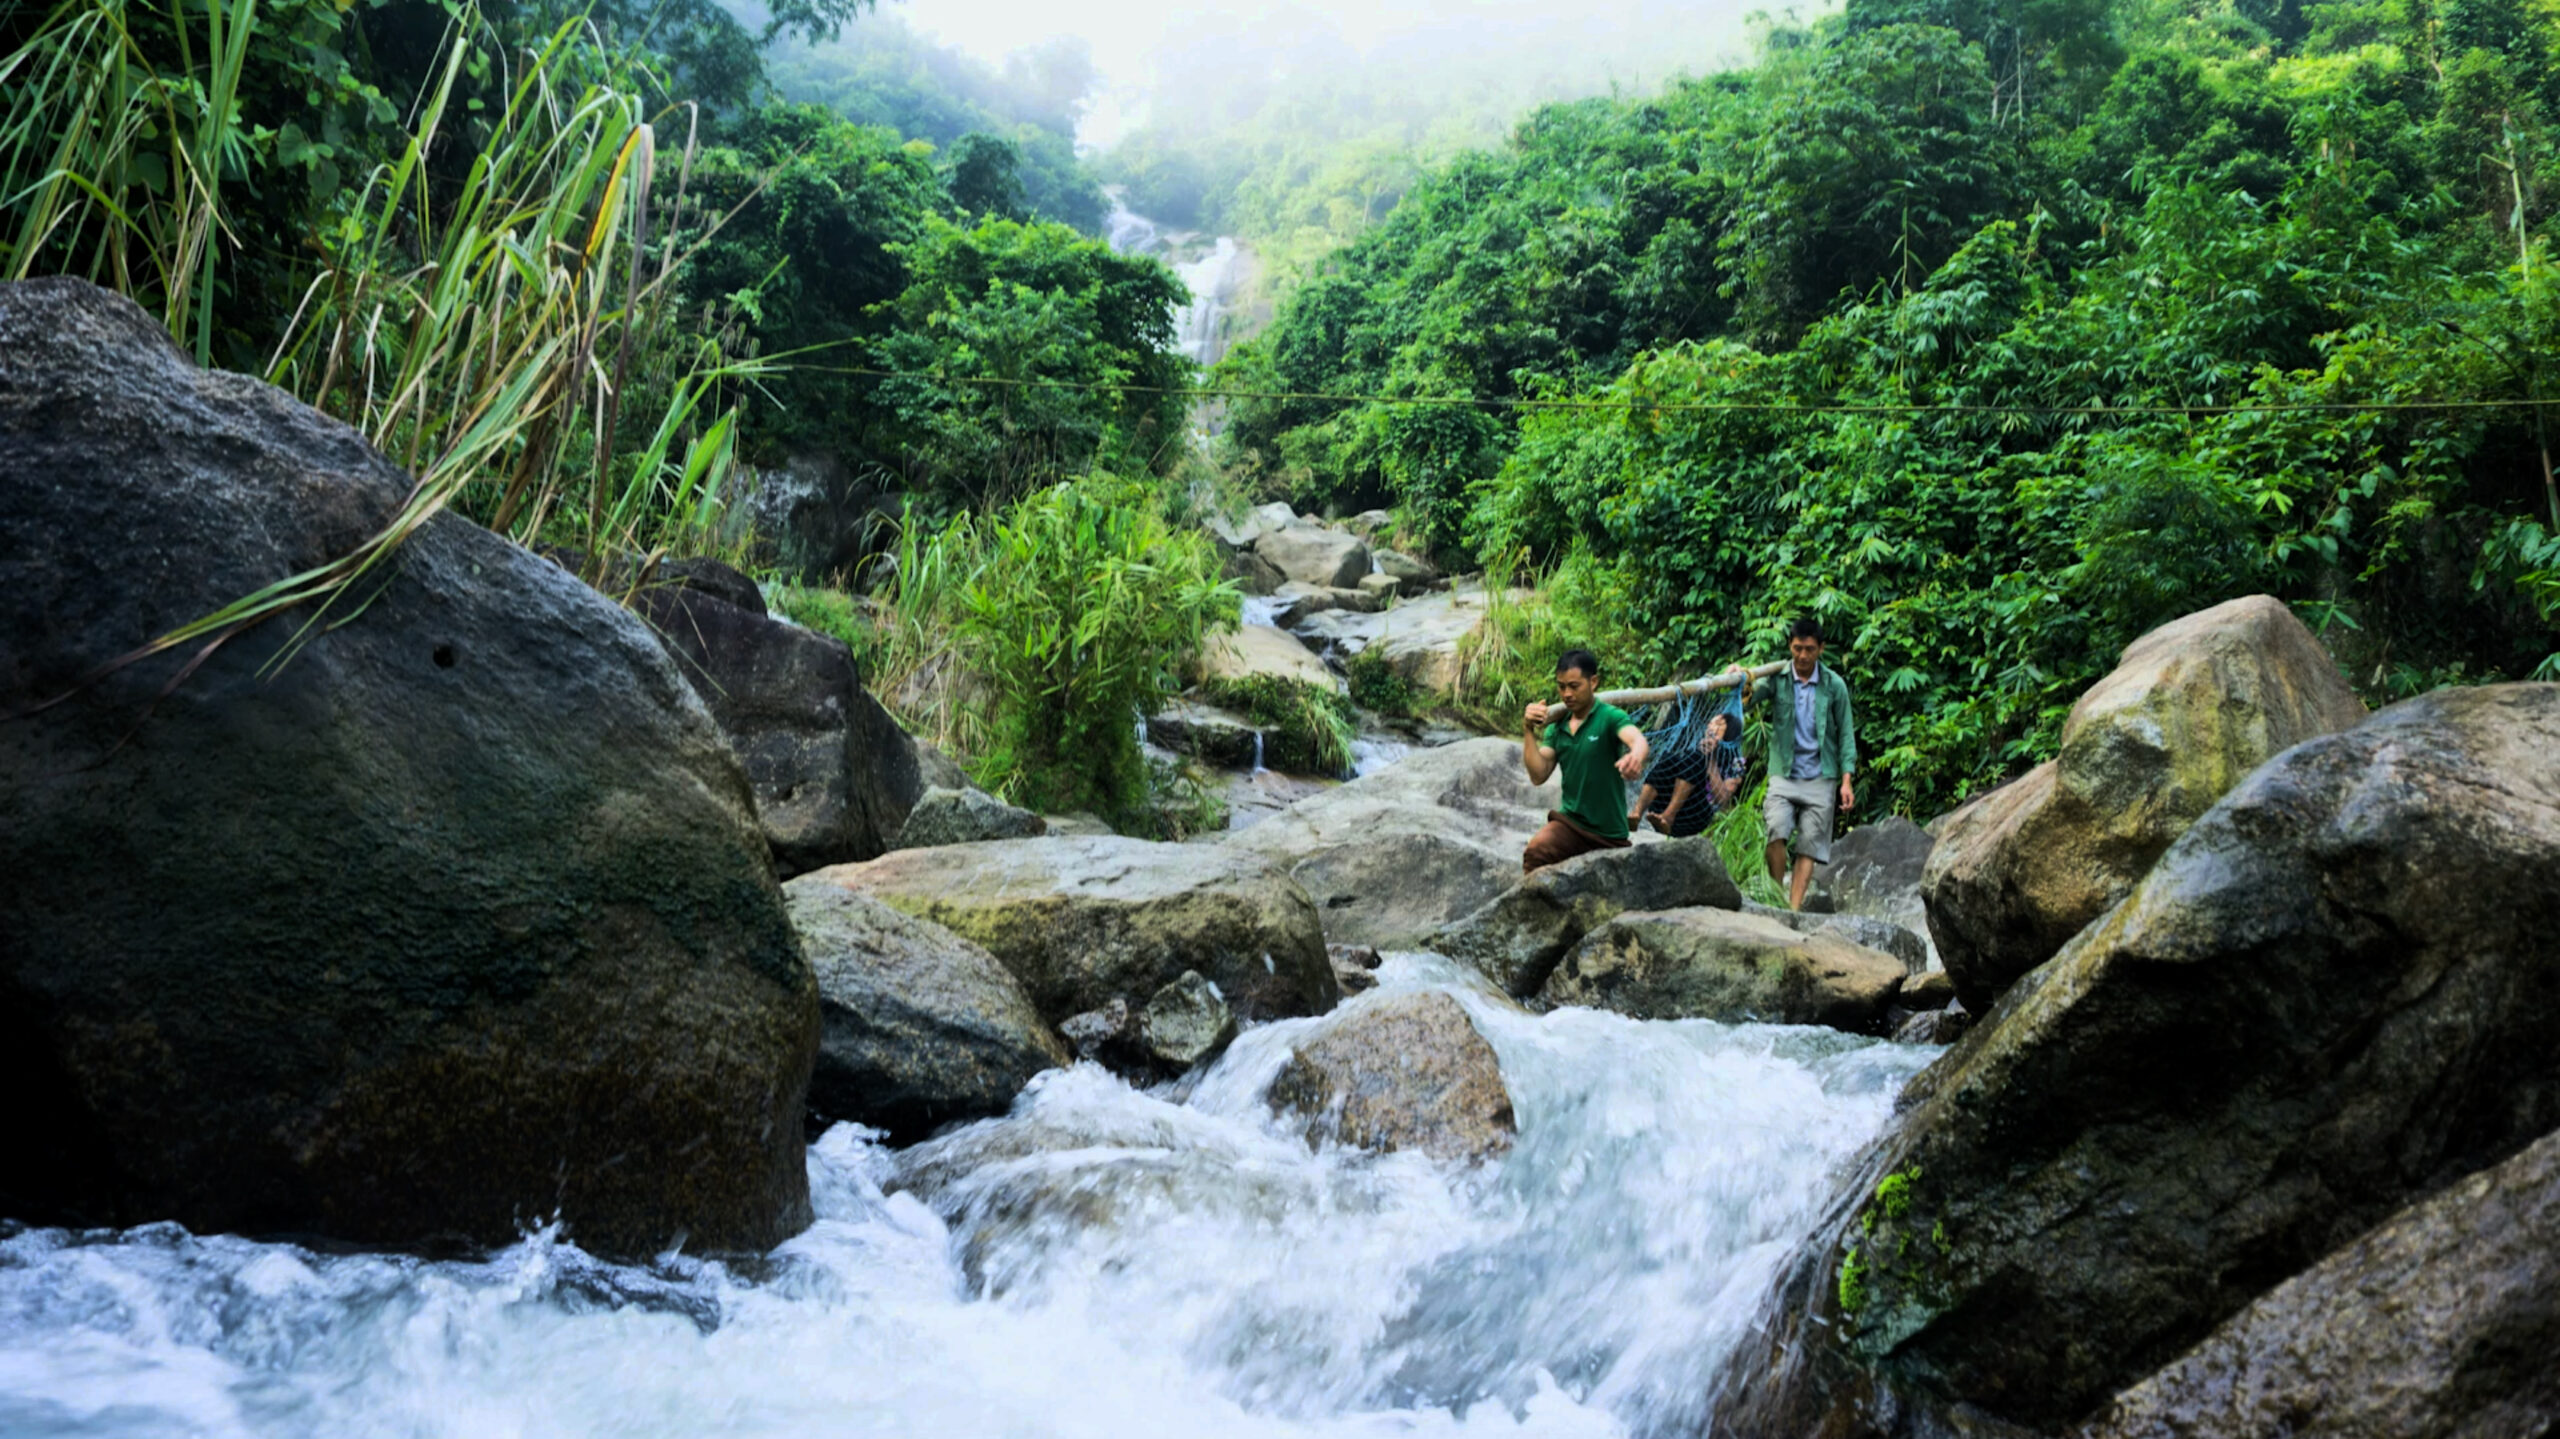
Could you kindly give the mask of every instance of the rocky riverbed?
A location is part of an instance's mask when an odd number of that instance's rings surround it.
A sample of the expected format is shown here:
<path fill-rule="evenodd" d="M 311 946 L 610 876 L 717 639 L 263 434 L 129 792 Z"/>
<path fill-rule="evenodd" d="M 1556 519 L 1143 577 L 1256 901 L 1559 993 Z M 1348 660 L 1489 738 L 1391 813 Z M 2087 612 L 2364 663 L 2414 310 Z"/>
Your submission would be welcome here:
<path fill-rule="evenodd" d="M 2545 1033 L 2560 992 L 2560 686 L 2448 688 L 2367 716 L 2284 605 L 2242 597 L 2148 634 L 2073 708 L 2055 761 L 1931 824 L 1873 823 L 1845 837 L 1815 915 L 1749 906 L 1706 843 L 1655 839 L 1521 877 L 1518 849 L 1552 804 L 1505 740 L 1412 735 L 1350 779 L 1280 794 L 1255 824 L 1196 846 L 1123 839 L 998 803 L 873 705 L 842 647 L 773 621 L 733 572 L 683 564 L 633 612 L 451 516 L 410 540 L 361 615 L 273 671 L 284 627 L 138 656 L 135 643 L 370 534 L 403 499 L 406 479 L 349 432 L 250 381 L 195 371 L 140 312 L 85 285 L 50 280 L 0 294 L 0 994 L 10 1142 L 0 1169 L 0 1431 L 14 1434 L 1377 1433 L 2120 1436 L 2530 1434 L 2560 1423 L 2549 1256 L 2560 1251 L 2560 1057 Z M 1239 567 L 1279 569 L 1302 633 L 1247 638 L 1317 687 L 1339 679 L 1309 639 L 1463 594 L 1352 553 L 1376 532 L 1268 513 L 1229 537 Z M 1183 742 L 1243 753 L 1196 712 Z"/>

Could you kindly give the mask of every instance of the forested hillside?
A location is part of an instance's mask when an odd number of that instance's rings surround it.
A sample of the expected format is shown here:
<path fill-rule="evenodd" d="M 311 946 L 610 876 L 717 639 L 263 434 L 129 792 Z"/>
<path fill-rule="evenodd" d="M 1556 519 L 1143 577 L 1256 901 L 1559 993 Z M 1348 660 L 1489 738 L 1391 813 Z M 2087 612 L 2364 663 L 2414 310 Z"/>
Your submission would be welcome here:
<path fill-rule="evenodd" d="M 1101 198 L 1064 148 L 1081 79 L 1067 56 L 1046 90 L 982 76 L 872 20 L 865 45 L 826 45 L 866 8 L 857 0 L 789 0 L 740 18 L 708 0 L 670 5 L 283 0 L 168 7 L 132 0 L 73 0 L 0 19 L 0 276 L 76 273 L 110 284 L 161 316 L 201 362 L 266 377 L 356 425 L 428 479 L 431 507 L 448 502 L 525 540 L 647 550 L 732 544 L 741 467 L 816 454 L 942 511 L 1009 496 L 1097 465 L 1139 475 L 1171 464 L 1182 448 L 1180 396 L 1054 387 L 1109 380 L 1178 391 L 1188 371 L 1168 349 L 1175 277 L 1089 237 Z M 783 98 L 764 69 L 773 45 L 796 59 L 786 79 L 838 109 Z M 834 86 L 845 56 L 871 68 Z"/>
<path fill-rule="evenodd" d="M 1435 544 L 1542 568 L 1582 604 L 1579 627 L 1654 672 L 1765 652 L 1794 613 L 1823 618 L 1864 702 L 1865 747 L 1891 804 L 1925 813 L 2050 751 L 2064 708 L 2134 634 L 2195 606 L 2259 589 L 2293 600 L 2375 698 L 2490 675 L 2551 677 L 2560 552 L 2543 419 L 2521 399 L 2551 396 L 2560 301 L 2549 248 L 2560 18 L 2522 0 L 2247 7 L 1854 2 L 1835 20 L 1772 33 L 1755 67 L 1677 84 L 1656 98 L 1548 106 L 1522 121 L 1509 143 L 1437 168 L 1226 363 L 1234 461 L 1274 495 L 1343 511 L 1389 502 Z"/>
<path fill-rule="evenodd" d="M 788 100 L 823 105 L 856 124 L 880 127 L 938 146 L 956 194 L 976 192 L 977 208 L 1064 222 L 1090 234 L 1099 232 L 1109 206 L 1100 185 L 1075 156 L 1076 121 L 1096 80 L 1088 52 L 1072 41 L 1055 40 L 1016 54 L 1001 73 L 917 34 L 894 16 L 874 14 L 854 21 L 837 38 L 804 45 L 786 40 L 767 53 L 767 73 L 778 92 Z"/>

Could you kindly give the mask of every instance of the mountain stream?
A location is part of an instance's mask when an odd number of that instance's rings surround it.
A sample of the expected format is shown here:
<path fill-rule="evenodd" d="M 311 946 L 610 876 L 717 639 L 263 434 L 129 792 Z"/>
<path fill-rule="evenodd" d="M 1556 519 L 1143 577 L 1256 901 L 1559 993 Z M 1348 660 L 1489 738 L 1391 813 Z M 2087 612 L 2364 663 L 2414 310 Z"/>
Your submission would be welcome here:
<path fill-rule="evenodd" d="M 1089 1065 L 1043 1075 L 1007 1115 L 896 1153 L 841 1125 L 808 1149 L 817 1223 L 765 1258 L 724 1264 L 675 1253 L 637 1266 L 602 1262 L 550 1228 L 479 1261 L 331 1251 L 153 1226 L 107 1233 L 0 1227 L 0 1433 L 12 1436 L 500 1436 L 1018 1436 L 1651 1435 L 1701 1432 L 1712 1374 L 1848 1156 L 1883 1125 L 1899 1086 L 1935 1053 L 1810 1028 L 1632 1020 L 1589 1010 L 1525 1015 L 1434 955 L 1393 955 L 1378 992 L 1437 987 L 1457 994 L 1499 1056 L 1520 1129 L 1509 1155 L 1478 1168 L 1310 1145 L 1262 1096 L 1312 1019 L 1255 1026 L 1190 1087 L 1140 1091 Z"/>

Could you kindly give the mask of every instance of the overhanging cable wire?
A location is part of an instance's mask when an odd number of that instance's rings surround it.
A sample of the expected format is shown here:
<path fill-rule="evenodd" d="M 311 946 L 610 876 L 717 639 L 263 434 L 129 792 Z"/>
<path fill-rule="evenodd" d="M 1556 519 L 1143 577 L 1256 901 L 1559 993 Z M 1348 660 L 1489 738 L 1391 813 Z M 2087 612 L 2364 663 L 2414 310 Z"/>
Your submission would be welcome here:
<path fill-rule="evenodd" d="M 1641 411 L 1659 413 L 1777 413 L 1923 416 L 1980 414 L 2085 417 L 2155 417 L 2236 415 L 2266 413 L 2383 413 L 2528 409 L 2560 402 L 2533 398 L 2403 401 L 2271 401 L 2250 403 L 2079 405 L 2024 403 L 1969 404 L 1826 401 L 1660 401 L 1637 399 L 1553 399 L 1528 397 L 1407 396 L 1156 386 L 1125 383 L 994 376 L 965 376 L 841 366 L 781 366 L 777 367 L 883 379 L 906 379 L 938 383 L 1176 396 L 1200 399 L 1245 399 L 1350 405 L 1409 405 L 1521 409 Z"/>

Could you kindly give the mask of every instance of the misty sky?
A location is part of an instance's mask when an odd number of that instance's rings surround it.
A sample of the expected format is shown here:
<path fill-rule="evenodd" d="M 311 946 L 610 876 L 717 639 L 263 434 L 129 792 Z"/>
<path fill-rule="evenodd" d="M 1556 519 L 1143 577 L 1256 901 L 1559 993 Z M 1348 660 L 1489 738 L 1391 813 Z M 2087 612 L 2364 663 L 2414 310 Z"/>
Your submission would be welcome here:
<path fill-rule="evenodd" d="M 1065 34 L 1087 42 L 1102 82 L 1081 137 L 1089 145 L 1108 145 L 1165 95 L 1201 84 L 1203 61 L 1282 73 L 1332 54 L 1391 60 L 1399 65 L 1497 69 L 1521 75 L 1523 106 L 1565 92 L 1654 84 L 1676 69 L 1704 70 L 1741 57 L 1748 12 L 1785 8 L 1768 0 L 1296 0 L 1250 0 L 1206 6 L 1041 0 L 883 0 L 881 10 L 995 65 L 1013 52 Z"/>

